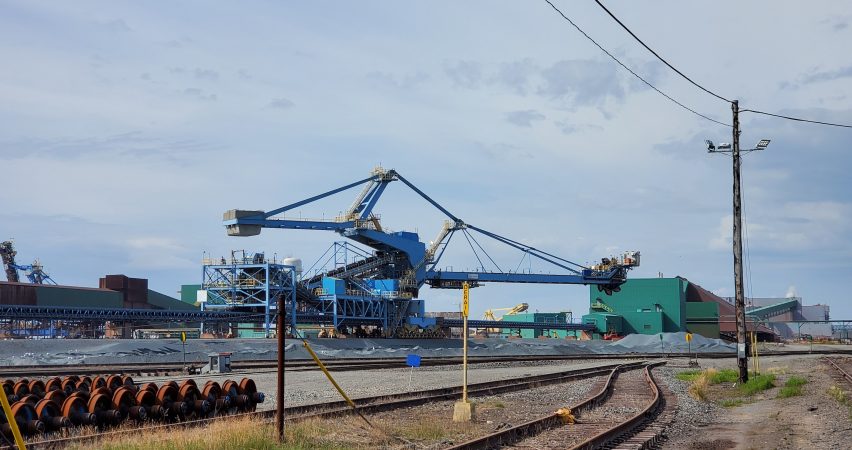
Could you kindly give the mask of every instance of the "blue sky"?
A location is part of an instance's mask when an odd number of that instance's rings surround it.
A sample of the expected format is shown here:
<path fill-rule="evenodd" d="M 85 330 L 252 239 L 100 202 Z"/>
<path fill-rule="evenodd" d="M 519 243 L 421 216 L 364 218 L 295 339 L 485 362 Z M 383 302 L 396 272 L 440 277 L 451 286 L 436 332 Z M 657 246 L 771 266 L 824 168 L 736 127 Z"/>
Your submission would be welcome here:
<path fill-rule="evenodd" d="M 621 250 L 642 250 L 643 264 L 632 277 L 682 275 L 721 295 L 733 295 L 729 158 L 705 153 L 703 140 L 730 141 L 730 130 L 687 113 L 641 84 L 590 44 L 544 2 L 472 1 L 390 2 L 68 2 L 0 1 L 0 165 L 6 187 L 0 191 L 0 238 L 14 238 L 23 262 L 38 256 L 59 283 L 92 286 L 107 272 L 150 278 L 151 287 L 174 295 L 180 284 L 200 281 L 202 251 L 221 256 L 235 248 L 302 257 L 309 265 L 337 238 L 333 233 L 268 230 L 256 238 L 228 238 L 221 224 L 221 213 L 232 208 L 268 210 L 365 177 L 376 164 L 396 169 L 465 221 L 584 264 Z M 852 11 L 843 2 L 610 2 L 606 4 L 645 41 L 692 78 L 750 108 L 852 124 L 852 61 L 847 48 L 852 39 Z M 852 269 L 851 131 L 743 114 L 743 145 L 771 137 L 770 149 L 743 159 L 744 204 L 748 226 L 749 292 L 757 297 L 783 296 L 792 288 L 809 303 L 829 303 L 834 317 L 852 318 L 845 280 Z M 729 122 L 730 107 L 678 78 L 614 24 L 593 2 L 557 2 L 559 7 L 605 47 L 661 89 L 698 111 Z M 583 286 L 489 286 L 474 291 L 473 312 L 528 302 L 532 309 L 587 311 L 587 291 Z M 391 187 L 377 210 L 388 228 L 417 230 L 426 242 L 439 232 L 443 217 L 398 184 Z M 349 206 L 354 190 L 302 211 L 306 216 L 333 215 Z M 458 292 L 423 290 L 430 310 L 456 309 Z M 477 265 L 471 253 L 458 245 L 443 262 L 458 268 Z M 496 247 L 488 248 L 503 266 L 516 266 L 520 256 Z"/>

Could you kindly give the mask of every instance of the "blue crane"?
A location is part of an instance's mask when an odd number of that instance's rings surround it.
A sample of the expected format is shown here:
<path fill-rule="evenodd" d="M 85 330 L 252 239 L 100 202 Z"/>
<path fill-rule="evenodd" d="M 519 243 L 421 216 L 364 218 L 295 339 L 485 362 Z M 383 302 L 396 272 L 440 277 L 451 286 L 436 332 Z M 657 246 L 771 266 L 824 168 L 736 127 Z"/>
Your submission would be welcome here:
<path fill-rule="evenodd" d="M 627 270 L 639 265 L 639 252 L 627 252 L 620 257 L 605 258 L 598 264 L 588 267 L 467 223 L 435 201 L 396 171 L 376 168 L 369 177 L 312 197 L 267 212 L 254 210 L 228 210 L 223 218 L 229 236 L 257 236 L 263 228 L 334 231 L 344 237 L 374 249 L 374 256 L 301 281 L 300 298 L 317 309 L 313 310 L 318 315 L 343 313 L 344 321 L 367 323 L 372 319 L 385 328 L 397 329 L 403 322 L 430 325 L 422 319 L 423 308 L 422 300 L 416 300 L 420 289 L 425 283 L 434 288 L 461 288 L 466 281 L 472 288 L 488 282 L 514 283 L 575 284 L 594 285 L 609 294 L 625 282 Z M 389 183 L 400 181 L 448 217 L 436 239 L 428 244 L 420 241 L 417 233 L 403 231 L 391 232 L 383 229 L 379 217 L 372 212 Z M 526 256 L 540 260 L 562 270 L 561 274 L 539 273 L 501 270 L 475 237 L 472 231 L 520 251 Z M 363 188 L 347 210 L 334 219 L 306 219 L 286 215 L 297 208 L 361 185 Z M 462 235 L 478 258 L 482 266 L 473 271 L 439 270 L 438 264 L 453 237 L 457 233 Z M 487 270 L 476 249 L 480 250 L 499 270 Z"/>

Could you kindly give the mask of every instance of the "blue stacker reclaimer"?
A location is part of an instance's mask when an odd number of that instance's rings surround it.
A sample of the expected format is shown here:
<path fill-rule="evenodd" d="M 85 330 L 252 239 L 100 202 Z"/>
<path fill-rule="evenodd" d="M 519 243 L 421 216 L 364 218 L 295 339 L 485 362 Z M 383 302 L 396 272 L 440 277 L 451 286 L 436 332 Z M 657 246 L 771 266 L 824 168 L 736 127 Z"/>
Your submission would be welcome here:
<path fill-rule="evenodd" d="M 297 303 L 287 307 L 288 322 L 294 327 L 299 323 L 329 323 L 337 328 L 371 325 L 381 328 L 386 337 L 443 336 L 444 330 L 439 320 L 424 317 L 425 307 L 417 294 L 424 283 L 433 288 L 461 288 L 464 281 L 473 287 L 489 282 L 597 285 L 600 290 L 610 293 L 617 290 L 626 279 L 627 270 L 639 265 L 639 252 L 627 252 L 618 257 L 602 259 L 600 264 L 587 267 L 467 223 L 446 209 L 394 170 L 385 170 L 378 167 L 366 178 L 298 202 L 269 211 L 245 210 L 229 210 L 224 215 L 224 223 L 230 236 L 257 236 L 263 228 L 332 231 L 374 250 L 372 256 L 321 274 L 303 276 L 297 284 Z M 476 232 L 554 266 L 564 273 L 558 274 L 485 270 L 484 263 L 476 271 L 454 271 L 438 270 L 437 265 L 454 234 L 460 232 L 490 258 L 471 232 Z M 390 183 L 399 180 L 448 217 L 435 240 L 428 245 L 420 241 L 417 233 L 403 231 L 393 232 L 383 230 L 379 217 L 372 212 L 380 197 Z M 340 216 L 330 219 L 305 219 L 287 216 L 287 212 L 346 190 L 364 185 L 362 190 L 348 209 Z"/>

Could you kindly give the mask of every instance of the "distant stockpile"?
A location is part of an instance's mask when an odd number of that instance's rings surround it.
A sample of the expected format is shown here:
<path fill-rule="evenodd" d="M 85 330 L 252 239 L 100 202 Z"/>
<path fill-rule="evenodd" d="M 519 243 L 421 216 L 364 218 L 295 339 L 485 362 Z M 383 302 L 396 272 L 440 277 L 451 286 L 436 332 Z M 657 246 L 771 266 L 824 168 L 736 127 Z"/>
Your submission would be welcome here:
<path fill-rule="evenodd" d="M 179 362 L 183 360 L 183 345 L 176 339 L 104 340 L 14 340 L 0 341 L 0 359 L 11 365 L 71 364 L 100 364 L 162 362 Z M 663 346 L 658 335 L 630 335 L 619 341 L 612 342 L 603 340 L 583 341 L 559 339 L 470 339 L 470 356 L 506 356 L 525 355 L 540 356 L 648 353 L 685 353 L 688 347 L 683 333 L 663 333 Z M 428 357 L 456 357 L 462 354 L 462 341 L 458 339 L 318 339 L 310 342 L 321 358 L 400 358 L 410 353 Z M 193 339 L 186 342 L 187 361 L 204 362 L 210 352 L 231 352 L 233 361 L 248 360 L 273 360 L 277 357 L 275 340 L 253 339 Z M 693 333 L 692 352 L 719 352 L 734 351 L 735 347 L 720 340 L 706 338 Z M 287 340 L 285 351 L 287 360 L 311 359 L 299 341 Z"/>

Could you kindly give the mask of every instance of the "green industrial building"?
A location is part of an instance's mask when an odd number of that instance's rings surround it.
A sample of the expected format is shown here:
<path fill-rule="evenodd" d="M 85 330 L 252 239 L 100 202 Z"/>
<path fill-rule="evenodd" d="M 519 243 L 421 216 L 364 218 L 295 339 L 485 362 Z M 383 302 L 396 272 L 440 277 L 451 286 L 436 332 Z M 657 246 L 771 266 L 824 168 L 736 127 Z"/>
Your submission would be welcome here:
<path fill-rule="evenodd" d="M 505 315 L 500 319 L 513 322 L 531 322 L 550 323 L 563 325 L 573 317 L 571 312 L 543 313 L 536 312 L 534 313 L 524 313 Z M 501 333 L 504 337 L 508 336 L 526 338 L 550 337 L 555 338 L 565 338 L 569 336 L 579 338 L 578 332 L 561 329 L 531 329 L 503 328 Z"/>
<path fill-rule="evenodd" d="M 582 322 L 595 325 L 597 334 L 614 333 L 619 335 L 634 334 L 655 334 L 663 332 L 674 332 L 687 331 L 713 338 L 720 338 L 719 319 L 719 303 L 715 301 L 708 301 L 707 291 L 681 277 L 668 278 L 630 279 L 622 285 L 620 291 L 608 296 L 594 286 L 590 287 L 590 313 L 582 317 Z"/>

